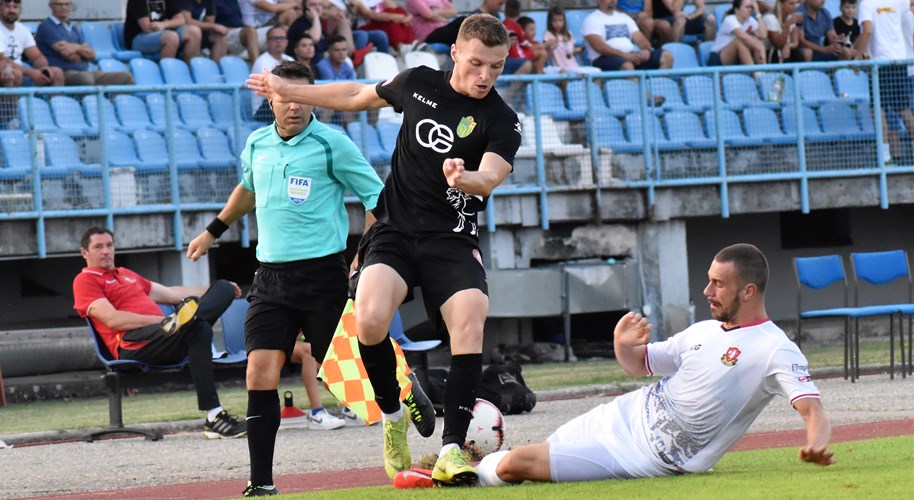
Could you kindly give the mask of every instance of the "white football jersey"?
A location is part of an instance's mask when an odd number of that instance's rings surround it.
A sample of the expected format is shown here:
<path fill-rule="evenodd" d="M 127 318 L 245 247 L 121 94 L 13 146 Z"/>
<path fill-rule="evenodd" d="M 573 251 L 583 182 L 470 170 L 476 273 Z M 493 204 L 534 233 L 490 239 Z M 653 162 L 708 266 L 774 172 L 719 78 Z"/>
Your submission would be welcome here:
<path fill-rule="evenodd" d="M 821 397 L 808 372 L 808 362 L 797 346 L 770 320 L 725 331 L 719 321 L 710 320 L 697 323 L 665 341 L 647 345 L 645 360 L 649 373 L 665 377 L 641 390 L 637 399 L 641 405 L 639 422 L 634 422 L 635 439 L 643 438 L 649 449 L 663 462 L 688 472 L 707 471 L 736 443 L 763 409 L 775 395 L 784 395 L 791 404 L 802 397 Z"/>

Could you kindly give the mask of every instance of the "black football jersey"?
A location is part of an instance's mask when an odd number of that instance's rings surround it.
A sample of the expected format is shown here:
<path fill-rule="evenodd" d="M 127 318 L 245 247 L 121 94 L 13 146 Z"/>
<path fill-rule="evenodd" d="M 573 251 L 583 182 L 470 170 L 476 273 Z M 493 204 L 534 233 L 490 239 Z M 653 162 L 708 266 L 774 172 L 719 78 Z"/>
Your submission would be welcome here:
<path fill-rule="evenodd" d="M 387 81 L 377 84 L 377 93 L 404 116 L 391 161 L 391 171 L 373 213 L 379 221 L 406 232 L 463 234 L 476 238 L 478 233 L 477 212 L 485 208 L 487 199 L 448 186 L 442 167 L 445 158 L 462 158 L 467 171 L 478 171 L 483 154 L 489 152 L 497 154 L 512 165 L 521 140 L 521 130 L 517 115 L 493 89 L 481 100 L 458 94 L 449 83 L 451 74 L 422 66 L 404 71 Z"/>

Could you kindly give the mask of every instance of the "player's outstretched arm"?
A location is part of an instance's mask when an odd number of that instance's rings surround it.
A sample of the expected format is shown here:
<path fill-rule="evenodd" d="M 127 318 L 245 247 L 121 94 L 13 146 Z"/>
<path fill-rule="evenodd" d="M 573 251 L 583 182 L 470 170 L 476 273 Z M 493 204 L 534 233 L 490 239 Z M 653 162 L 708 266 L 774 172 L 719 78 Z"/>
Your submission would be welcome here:
<path fill-rule="evenodd" d="M 244 215 L 250 212 L 255 207 L 255 194 L 249 191 L 240 184 L 235 187 L 226 204 L 218 216 L 218 219 L 223 222 L 226 226 L 230 226 Z M 207 253 L 217 237 L 208 230 L 204 230 L 195 238 L 189 244 L 187 253 L 187 257 L 194 262 Z"/>
<path fill-rule="evenodd" d="M 819 398 L 804 398 L 796 401 L 794 406 L 806 423 L 807 435 L 807 444 L 799 450 L 798 456 L 801 461 L 827 466 L 833 464 L 833 453 L 827 449 L 831 436 L 831 426 L 830 421 Z"/>
<path fill-rule="evenodd" d="M 264 69 L 262 74 L 251 74 L 246 82 L 249 88 L 259 95 L 269 100 L 296 102 L 301 104 L 318 106 L 329 109 L 348 111 L 359 111 L 384 107 L 389 105 L 387 101 L 381 98 L 377 93 L 374 85 L 365 84 L 356 82 L 344 81 L 318 85 L 307 85 L 291 84 Z"/>
<path fill-rule="evenodd" d="M 616 358 L 626 373 L 635 376 L 644 376 L 649 375 L 644 358 L 646 350 L 645 346 L 649 341 L 652 325 L 641 314 L 634 312 L 629 312 L 620 319 L 614 330 L 614 350 Z"/>

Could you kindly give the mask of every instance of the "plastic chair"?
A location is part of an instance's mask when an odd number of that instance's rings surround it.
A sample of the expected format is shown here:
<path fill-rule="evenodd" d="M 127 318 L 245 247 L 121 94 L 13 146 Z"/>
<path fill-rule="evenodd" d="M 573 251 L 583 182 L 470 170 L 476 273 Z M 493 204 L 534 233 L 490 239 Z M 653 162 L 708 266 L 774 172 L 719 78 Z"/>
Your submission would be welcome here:
<path fill-rule="evenodd" d="M 710 77 L 699 75 L 691 75 L 683 79 L 682 84 L 686 104 L 691 111 L 709 110 L 713 108 L 715 99 L 714 84 Z"/>
<path fill-rule="evenodd" d="M 652 96 L 661 96 L 665 99 L 661 106 L 664 110 L 679 111 L 688 110 L 697 112 L 703 110 L 699 107 L 693 109 L 683 101 L 679 85 L 676 81 L 671 78 L 665 77 L 650 77 L 647 81 L 648 88 Z"/>
<path fill-rule="evenodd" d="M 759 87 L 762 99 L 768 102 L 786 104 L 791 104 L 795 101 L 794 94 L 793 80 L 791 76 L 785 73 L 777 72 L 766 72 L 761 74 L 759 81 Z M 772 99 L 773 87 L 776 81 L 783 78 L 783 86 L 780 95 L 780 100 Z"/>
<path fill-rule="evenodd" d="M 914 297 L 907 255 L 903 249 L 877 252 L 859 252 L 851 253 L 851 268 L 855 283 L 855 303 L 858 309 L 865 311 L 867 316 L 878 316 L 887 315 L 890 319 L 890 378 L 894 378 L 895 345 L 894 340 L 894 315 L 899 314 L 899 346 L 901 354 L 901 367 L 902 377 L 906 378 L 908 371 L 905 370 L 905 352 L 902 319 L 902 314 L 909 315 L 914 314 Z M 870 305 L 861 305 L 863 296 L 870 297 L 879 290 L 888 291 L 894 296 L 902 297 L 905 301 L 897 303 L 885 303 Z M 854 340 L 854 372 L 859 376 L 859 333 L 855 319 Z M 909 346 L 912 339 L 909 328 Z M 911 361 L 909 353 L 908 365 Z"/>
<path fill-rule="evenodd" d="M 87 21 L 81 23 L 80 27 L 84 41 L 90 45 L 95 51 L 97 60 L 101 63 L 102 59 L 113 58 L 119 61 L 125 62 L 138 57 L 142 55 L 139 51 L 127 50 L 117 45 L 116 36 L 112 29 L 105 23 Z M 119 23 L 120 40 L 123 40 L 123 23 Z M 104 72 L 109 70 L 102 69 Z"/>
<path fill-rule="evenodd" d="M 707 67 L 709 58 L 713 44 L 713 41 L 704 41 L 699 44 L 698 48 L 699 62 L 702 67 Z"/>
<path fill-rule="evenodd" d="M 777 115 L 773 110 L 765 108 L 748 108 L 743 113 L 743 119 L 747 136 L 766 143 L 777 144 L 785 144 L 796 143 L 796 138 L 789 136 L 782 131 Z"/>
<path fill-rule="evenodd" d="M 227 364 L 245 362 L 247 358 L 245 347 L 244 330 L 244 325 L 246 313 L 249 304 L 245 298 L 239 298 L 233 300 L 229 307 L 223 313 L 220 319 L 222 330 L 222 351 L 219 347 L 214 345 L 214 352 L 221 352 L 225 355 L 213 359 L 214 363 Z"/>
<path fill-rule="evenodd" d="M 743 74 L 725 74 L 721 80 L 722 92 L 725 103 L 730 109 L 743 109 L 749 107 L 758 107 L 760 106 L 775 107 L 779 105 L 776 103 L 770 103 L 760 99 L 758 86 L 755 80 L 750 76 Z"/>
<path fill-rule="evenodd" d="M 390 54 L 378 52 L 370 52 L 365 55 L 363 62 L 365 79 L 372 80 L 386 80 L 391 77 L 396 75 L 399 71 L 396 59 Z"/>
<path fill-rule="evenodd" d="M 228 138 L 232 153 L 236 155 L 240 155 L 244 148 L 248 137 L 256 128 L 242 124 L 239 131 L 240 133 L 240 141 L 237 136 L 234 125 L 225 132 Z M 344 130 L 341 131 L 345 134 Z"/>
<path fill-rule="evenodd" d="M 606 82 L 604 86 L 609 110 L 612 115 L 621 117 L 640 109 L 640 102 L 638 89 L 638 85 L 626 79 L 613 79 Z"/>
<path fill-rule="evenodd" d="M 537 108 L 534 107 L 534 95 L 533 84 L 528 85 L 526 93 L 526 105 L 528 110 L 532 113 L 536 108 L 540 114 L 549 115 L 556 119 L 564 120 L 581 119 L 585 118 L 583 112 L 572 112 L 566 107 L 562 90 L 556 85 L 549 83 L 538 83 L 538 91 Z"/>
<path fill-rule="evenodd" d="M 145 100 L 149 113 L 150 119 L 157 129 L 164 130 L 167 128 L 167 115 L 165 101 L 165 94 L 154 93 L 146 95 Z M 187 128 L 181 119 L 176 103 L 172 100 L 170 103 L 171 107 L 171 114 L 175 128 Z"/>
<path fill-rule="evenodd" d="M 154 441 L 162 439 L 162 434 L 157 431 L 123 426 L 122 400 L 123 387 L 137 387 L 160 382 L 147 379 L 144 384 L 143 375 L 154 370 L 173 370 L 180 369 L 189 362 L 186 358 L 177 363 L 169 365 L 154 365 L 134 360 L 128 360 L 116 359 L 111 353 L 89 318 L 86 318 L 96 355 L 106 369 L 106 373 L 104 377 L 109 405 L 109 425 L 105 429 L 87 434 L 84 439 L 90 442 L 108 435 L 131 434 L 142 435 L 148 440 Z"/>
<path fill-rule="evenodd" d="M 169 85 L 180 85 L 189 86 L 194 84 L 189 67 L 183 60 L 174 58 L 164 58 L 159 61 L 159 67 L 165 83 Z"/>
<path fill-rule="evenodd" d="M 137 148 L 137 154 L 141 161 L 147 164 L 154 165 L 168 159 L 168 148 L 165 139 L 157 132 L 149 130 L 138 130 L 133 133 L 134 142 Z M 179 169 L 186 170 L 197 168 L 198 162 L 192 159 L 179 155 L 176 149 L 174 156 Z"/>
<path fill-rule="evenodd" d="M 234 84 L 244 84 L 250 74 L 250 68 L 244 60 L 236 56 L 227 55 L 220 59 L 219 63 L 225 83 Z"/>
<path fill-rule="evenodd" d="M 850 105 L 840 102 L 830 102 L 823 105 L 819 110 L 824 133 L 837 136 L 841 136 L 843 140 L 856 141 L 871 141 L 875 140 L 875 134 L 871 132 L 864 132 L 858 124 L 856 114 Z"/>
<path fill-rule="evenodd" d="M 855 103 L 869 103 L 870 99 L 869 80 L 869 73 L 862 71 L 858 71 L 848 68 L 840 68 L 835 73 L 835 84 L 838 95 L 842 100 L 847 99 Z"/>
<path fill-rule="evenodd" d="M 686 111 L 674 111 L 664 115 L 664 119 L 666 126 L 667 135 L 670 142 L 686 144 L 688 147 L 700 149 L 708 149 L 716 147 L 716 139 L 709 138 L 703 132 L 701 121 L 698 116 L 694 113 Z"/>
<path fill-rule="evenodd" d="M 637 153 L 642 151 L 642 146 L 634 144 L 626 138 L 622 125 L 618 118 L 610 115 L 596 115 L 592 121 L 594 129 L 596 147 L 608 147 L 612 149 L 614 153 Z"/>
<path fill-rule="evenodd" d="M 221 84 L 225 82 L 218 64 L 213 60 L 206 57 L 193 57 L 190 62 L 190 71 L 194 82 L 198 84 Z"/>
<path fill-rule="evenodd" d="M 721 132 L 725 144 L 735 146 L 758 146 L 764 144 L 764 140 L 755 139 L 748 137 L 744 132 L 740 118 L 734 111 L 722 109 L 720 112 L 720 117 L 722 125 Z M 716 124 L 713 112 L 708 111 L 704 115 L 704 123 L 709 137 L 713 139 L 717 137 Z"/>
<path fill-rule="evenodd" d="M 100 165 L 96 164 L 86 164 L 81 160 L 75 143 L 72 138 L 62 134 L 44 134 L 43 141 L 47 161 L 49 166 L 54 167 L 64 168 L 72 172 L 76 172 L 81 175 L 94 176 L 101 176 L 101 170 Z"/>
<path fill-rule="evenodd" d="M 815 70 L 804 70 L 799 73 L 798 82 L 803 103 L 809 105 L 820 105 L 829 102 L 835 101 L 838 99 L 833 90 L 831 80 L 828 75 L 821 71 Z"/>
<path fill-rule="evenodd" d="M 209 127 L 203 127 L 197 130 L 197 139 L 201 153 L 206 161 L 226 167 L 234 167 L 238 160 L 237 156 L 232 154 L 228 139 L 224 133 L 217 129 Z"/>
<path fill-rule="evenodd" d="M 435 70 L 440 70 L 440 65 L 438 59 L 434 54 L 422 51 L 414 51 L 406 53 L 403 57 L 406 68 L 411 68 L 421 66 L 425 66 Z"/>
<path fill-rule="evenodd" d="M 60 95 L 51 97 L 50 102 L 50 107 L 56 123 L 60 132 L 74 137 L 97 134 L 97 127 L 93 128 L 87 123 L 80 103 L 70 96 Z"/>
<path fill-rule="evenodd" d="M 29 139 L 21 132 L 15 131 L 0 135 L 0 154 L 2 154 L 2 162 L 4 168 L 10 168 L 18 170 L 32 170 L 32 157 L 30 151 Z M 43 165 L 38 166 L 43 168 Z"/>
<path fill-rule="evenodd" d="M 99 127 L 98 102 L 97 96 L 89 94 L 84 97 L 82 103 L 82 107 L 92 134 L 97 134 Z M 107 130 L 117 130 L 121 131 L 126 130 L 121 124 L 117 117 L 114 105 L 110 100 L 106 99 L 101 100 L 105 121 L 105 126 Z"/>
<path fill-rule="evenodd" d="M 387 121 L 379 121 L 377 124 L 377 129 L 379 134 L 382 147 L 387 157 L 391 157 L 396 146 L 396 142 L 400 131 L 401 125 L 398 123 Z"/>
<path fill-rule="evenodd" d="M 175 128 L 173 138 L 174 155 L 179 161 L 179 170 L 192 170 L 192 164 L 210 169 L 223 169 L 226 165 L 220 162 L 209 161 L 202 156 L 196 138 L 188 131 Z"/>
<path fill-rule="evenodd" d="M 804 139 L 811 142 L 821 142 L 838 141 L 842 140 L 841 134 L 830 134 L 823 132 L 820 127 L 818 118 L 815 111 L 811 108 L 807 106 L 802 106 L 803 120 L 803 125 Z M 796 136 L 798 133 L 797 121 L 794 107 L 787 107 L 782 111 L 782 116 L 784 131 L 788 136 Z"/>
<path fill-rule="evenodd" d="M 210 111 L 207 101 L 202 97 L 198 95 L 189 93 L 179 93 L 176 98 L 180 118 L 185 125 L 191 129 L 196 129 L 202 127 L 210 127 L 214 126 L 214 122 L 210 115 Z"/>
<path fill-rule="evenodd" d="M 389 161 L 389 156 L 381 145 L 379 136 L 376 128 L 369 124 L 362 125 L 359 121 L 354 121 L 347 124 L 346 129 L 350 138 L 362 152 L 366 159 L 373 164 L 385 163 Z"/>
<path fill-rule="evenodd" d="M 673 69 L 685 69 L 698 68 L 701 66 L 698 59 L 695 49 L 691 46 L 683 43 L 674 42 L 670 42 L 663 45 L 662 49 L 671 52 L 674 58 Z"/>
<path fill-rule="evenodd" d="M 147 107 L 144 101 L 135 95 L 121 94 L 114 98 L 115 109 L 121 124 L 126 131 L 133 131 L 147 129 L 152 130 L 163 131 L 165 127 L 155 126 L 150 119 Z"/>
<path fill-rule="evenodd" d="M 111 58 L 98 59 L 98 68 L 100 71 L 113 72 L 129 72 L 129 67 L 121 61 L 117 59 Z"/>
<path fill-rule="evenodd" d="M 58 132 L 58 128 L 52 118 L 52 114 L 48 102 L 36 96 L 32 100 L 32 107 L 35 119 L 34 128 L 34 132 L 41 133 Z M 27 133 L 31 132 L 28 111 L 28 101 L 29 97 L 23 96 L 18 99 L 17 106 L 19 120 L 21 130 Z"/>
<path fill-rule="evenodd" d="M 573 80 L 567 84 L 566 91 L 569 109 L 574 112 L 586 114 L 589 108 L 593 117 L 611 113 L 606 103 L 603 92 L 598 84 L 592 81 L 588 82 L 585 80 Z M 587 94 L 588 88 L 591 93 L 591 97 L 590 107 L 588 107 Z"/>
<path fill-rule="evenodd" d="M 136 58 L 130 60 L 129 64 L 132 75 L 133 74 L 136 85 L 141 86 L 157 86 L 164 85 L 164 80 L 158 64 L 153 61 L 143 58 Z"/>

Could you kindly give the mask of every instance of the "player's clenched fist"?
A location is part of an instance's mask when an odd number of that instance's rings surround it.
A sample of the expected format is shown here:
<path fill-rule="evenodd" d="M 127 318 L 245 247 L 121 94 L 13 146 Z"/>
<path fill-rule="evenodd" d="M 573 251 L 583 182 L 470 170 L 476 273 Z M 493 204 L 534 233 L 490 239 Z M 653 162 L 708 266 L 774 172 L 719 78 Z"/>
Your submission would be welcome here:
<path fill-rule="evenodd" d="M 203 231 L 200 235 L 190 242 L 187 253 L 188 258 L 195 262 L 201 257 L 206 254 L 214 242 L 215 241 L 215 237 L 207 231 Z"/>
<path fill-rule="evenodd" d="M 459 187 L 458 185 L 462 179 L 465 171 L 463 159 L 457 158 L 455 159 L 449 158 L 444 160 L 443 165 L 443 172 L 450 187 Z"/>
<path fill-rule="evenodd" d="M 614 334 L 616 341 L 625 346 L 634 346 L 647 344 L 653 326 L 641 314 L 634 312 L 629 312 L 620 319 L 615 328 Z"/>

